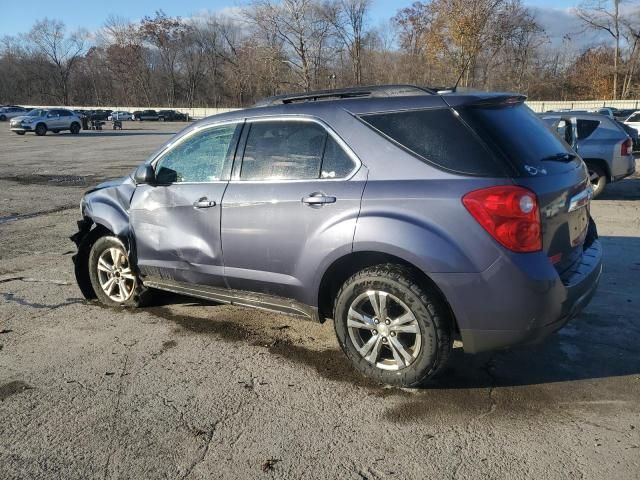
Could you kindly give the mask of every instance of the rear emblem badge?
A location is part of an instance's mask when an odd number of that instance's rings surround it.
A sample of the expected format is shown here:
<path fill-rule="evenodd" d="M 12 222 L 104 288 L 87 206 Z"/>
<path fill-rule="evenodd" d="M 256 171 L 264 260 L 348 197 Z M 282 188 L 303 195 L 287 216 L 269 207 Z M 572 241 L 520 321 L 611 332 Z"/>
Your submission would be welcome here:
<path fill-rule="evenodd" d="M 524 165 L 524 167 L 530 175 L 534 176 L 539 174 L 546 175 L 547 173 L 546 169 L 542 168 L 538 168 L 527 165 Z"/>

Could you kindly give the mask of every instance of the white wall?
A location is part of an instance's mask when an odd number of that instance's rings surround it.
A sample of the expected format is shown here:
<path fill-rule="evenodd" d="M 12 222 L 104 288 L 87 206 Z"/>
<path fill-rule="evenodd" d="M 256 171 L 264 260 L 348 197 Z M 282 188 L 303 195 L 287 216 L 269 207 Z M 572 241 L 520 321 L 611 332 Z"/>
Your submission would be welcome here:
<path fill-rule="evenodd" d="M 640 100 L 592 100 L 588 101 L 528 101 L 527 105 L 537 112 L 544 112 L 549 110 L 566 109 L 591 109 L 606 106 L 614 107 L 624 109 L 635 109 L 640 110 Z M 65 107 L 57 106 L 33 106 L 33 108 L 60 108 L 92 110 L 106 109 L 115 110 L 120 110 L 132 112 L 136 110 L 140 110 L 153 109 L 157 111 L 167 109 L 167 107 L 150 107 L 118 106 L 69 106 Z M 176 110 L 188 114 L 190 118 L 198 119 L 221 113 L 238 110 L 237 108 L 208 108 L 173 108 Z"/>
<path fill-rule="evenodd" d="M 138 110 L 145 110 L 152 109 L 157 111 L 171 109 L 166 107 L 144 107 L 122 106 L 60 106 L 51 105 L 49 106 L 31 106 L 26 108 L 62 108 L 74 110 L 115 110 L 132 112 Z M 188 114 L 190 118 L 198 119 L 213 115 L 236 110 L 239 110 L 235 108 L 171 108 L 174 110 Z"/>
<path fill-rule="evenodd" d="M 543 112 L 551 110 L 564 109 L 592 109 L 607 106 L 622 109 L 635 109 L 640 110 L 640 100 L 592 100 L 588 101 L 528 101 L 527 105 L 535 111 L 538 112 Z"/>

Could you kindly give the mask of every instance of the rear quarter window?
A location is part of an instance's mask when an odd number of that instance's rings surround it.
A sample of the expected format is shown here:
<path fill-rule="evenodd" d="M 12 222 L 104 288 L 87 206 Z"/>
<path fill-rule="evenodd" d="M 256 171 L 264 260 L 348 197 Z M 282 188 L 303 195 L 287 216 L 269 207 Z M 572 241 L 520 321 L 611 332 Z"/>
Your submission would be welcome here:
<path fill-rule="evenodd" d="M 600 124 L 600 120 L 585 120 L 577 119 L 577 133 L 578 139 L 585 139 L 589 137 L 596 130 Z"/>
<path fill-rule="evenodd" d="M 363 115 L 359 117 L 368 125 L 420 159 L 439 168 L 456 173 L 480 176 L 508 176 L 509 168 L 491 153 L 473 131 L 464 124 L 451 109 L 429 109 L 395 112 L 389 112 Z"/>

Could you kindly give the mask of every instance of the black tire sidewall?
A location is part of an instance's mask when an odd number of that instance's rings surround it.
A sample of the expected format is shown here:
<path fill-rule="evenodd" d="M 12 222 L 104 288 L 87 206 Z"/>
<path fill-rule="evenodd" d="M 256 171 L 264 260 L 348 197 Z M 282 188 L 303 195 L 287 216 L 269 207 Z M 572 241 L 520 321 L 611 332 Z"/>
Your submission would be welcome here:
<path fill-rule="evenodd" d="M 71 124 L 70 128 L 70 132 L 73 134 L 79 134 L 81 127 L 80 129 L 80 125 L 74 122 L 74 123 Z"/>
<path fill-rule="evenodd" d="M 38 124 L 37 126 L 36 124 L 35 131 L 36 135 L 41 136 L 42 136 L 46 135 L 47 129 L 46 125 L 42 124 Z"/>
<path fill-rule="evenodd" d="M 336 300 L 334 316 L 336 334 L 341 347 L 356 369 L 365 375 L 383 383 L 400 386 L 414 386 L 421 383 L 437 369 L 441 347 L 439 342 L 448 340 L 440 339 L 435 323 L 436 319 L 425 302 L 420 298 L 427 293 L 414 290 L 419 286 L 408 281 L 398 281 L 391 276 L 372 274 L 366 271 L 364 275 L 356 275 L 348 280 L 340 291 Z M 416 360 L 409 366 L 397 371 L 383 370 L 370 363 L 360 355 L 350 338 L 346 324 L 348 309 L 355 298 L 368 290 L 378 290 L 385 291 L 395 296 L 406 304 L 415 316 L 418 322 L 422 337 L 421 349 Z"/>
<path fill-rule="evenodd" d="M 102 236 L 93 245 L 90 251 L 88 259 L 88 269 L 90 281 L 98 299 L 102 303 L 107 306 L 138 306 L 141 293 L 141 281 L 137 279 L 134 292 L 128 300 L 124 302 L 117 302 L 108 297 L 101 287 L 98 277 L 97 264 L 100 256 L 107 248 L 116 248 L 123 249 L 123 244 L 116 237 L 110 236 Z M 128 263 L 131 267 L 131 262 Z"/>

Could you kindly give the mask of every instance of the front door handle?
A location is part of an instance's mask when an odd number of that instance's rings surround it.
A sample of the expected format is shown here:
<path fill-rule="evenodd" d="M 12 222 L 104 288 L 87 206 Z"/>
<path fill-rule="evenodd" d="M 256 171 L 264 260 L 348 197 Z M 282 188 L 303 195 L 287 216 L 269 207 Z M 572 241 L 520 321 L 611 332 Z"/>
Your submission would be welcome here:
<path fill-rule="evenodd" d="M 216 202 L 214 201 L 209 201 L 206 197 L 202 197 L 197 201 L 193 203 L 193 207 L 197 209 L 208 208 L 216 206 Z"/>
<path fill-rule="evenodd" d="M 336 197 L 326 195 L 320 192 L 315 192 L 307 196 L 302 198 L 302 202 L 308 205 L 313 206 L 321 206 L 325 204 L 330 204 L 336 202 Z"/>

